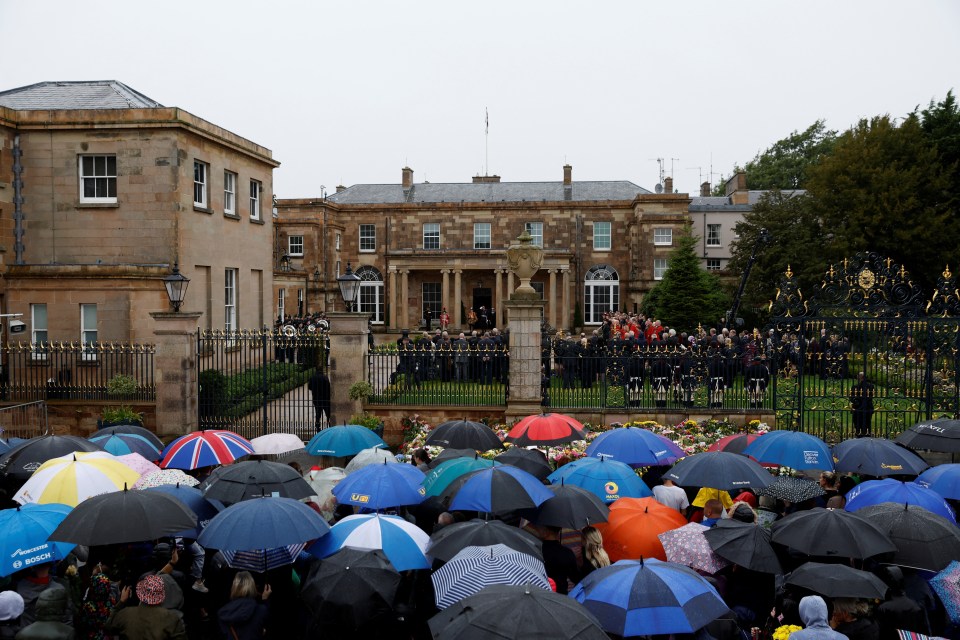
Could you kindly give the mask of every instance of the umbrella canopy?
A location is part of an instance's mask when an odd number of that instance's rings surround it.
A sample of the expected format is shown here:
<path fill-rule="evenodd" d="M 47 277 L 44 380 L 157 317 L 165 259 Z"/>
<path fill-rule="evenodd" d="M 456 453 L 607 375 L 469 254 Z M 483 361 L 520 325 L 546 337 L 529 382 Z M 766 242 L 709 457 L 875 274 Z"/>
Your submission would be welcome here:
<path fill-rule="evenodd" d="M 960 420 L 950 419 L 941 419 L 915 424 L 896 437 L 895 442 L 914 450 L 926 450 L 951 453 L 960 452 Z"/>
<path fill-rule="evenodd" d="M 858 514 L 875 524 L 890 537 L 897 549 L 892 560 L 898 565 L 936 571 L 944 569 L 955 559 L 960 557 L 960 529 L 945 519 L 921 507 L 911 504 L 883 503 L 861 509 Z"/>
<path fill-rule="evenodd" d="M 271 549 L 316 540 L 328 534 L 330 527 L 315 511 L 305 504 L 294 499 L 279 497 L 264 497 L 242 501 L 228 507 L 213 517 L 201 533 L 198 541 L 201 546 L 221 550 L 236 551 Z"/>
<path fill-rule="evenodd" d="M 744 449 L 742 453 L 762 463 L 772 463 L 800 470 L 810 469 L 833 470 L 833 463 L 828 445 L 820 439 L 812 435 L 799 431 L 775 430 L 756 440 Z"/>
<path fill-rule="evenodd" d="M 229 567 L 240 570 L 245 570 L 262 573 L 294 563 L 306 545 L 303 543 L 299 543 L 276 548 L 240 551 L 228 550 L 221 551 Z"/>
<path fill-rule="evenodd" d="M 162 485 L 143 489 L 146 491 L 163 493 L 176 499 L 186 506 L 196 516 L 197 526 L 174 533 L 175 537 L 184 537 L 194 539 L 198 538 L 200 533 L 224 506 L 221 502 L 208 500 L 204 497 L 200 490 L 194 487 L 183 485 Z"/>
<path fill-rule="evenodd" d="M 586 576 L 570 595 L 595 615 L 605 631 L 625 637 L 665 634 L 691 633 L 703 627 L 729 610 L 713 586 L 691 569 L 677 564 L 651 559 L 641 561 L 621 560 L 612 565 L 597 569 Z"/>
<path fill-rule="evenodd" d="M 370 429 L 360 425 L 340 425 L 327 428 L 320 431 L 307 443 L 306 448 L 307 453 L 314 456 L 347 457 L 355 455 L 366 449 L 373 448 L 386 448 L 386 443 Z"/>
<path fill-rule="evenodd" d="M 738 433 L 722 437 L 708 447 L 707 451 L 725 451 L 725 452 L 742 454 L 746 447 L 763 435 L 754 433 Z"/>
<path fill-rule="evenodd" d="M 801 587 L 830 598 L 849 598 L 884 599 L 887 589 L 886 583 L 870 572 L 858 570 L 842 564 L 829 564 L 814 562 L 807 562 L 799 567 L 788 576 L 786 584 Z"/>
<path fill-rule="evenodd" d="M 847 440 L 833 446 L 833 458 L 837 472 L 852 472 L 881 477 L 892 475 L 918 475 L 929 466 L 924 460 L 905 447 L 886 439 L 865 437 Z"/>
<path fill-rule="evenodd" d="M 571 417 L 556 413 L 544 413 L 524 418 L 514 425 L 505 439 L 517 446 L 554 446 L 578 440 L 585 440 L 585 428 L 583 424 Z"/>
<path fill-rule="evenodd" d="M 323 560 L 315 570 L 308 574 L 302 587 L 301 598 L 310 610 L 315 621 L 346 631 L 356 629 L 382 616 L 392 615 L 396 593 L 402 578 L 380 549 L 364 550 L 345 548 Z"/>
<path fill-rule="evenodd" d="M 636 427 L 622 427 L 609 430 L 597 436 L 587 448 L 586 455 L 590 457 L 604 456 L 635 468 L 639 467 L 669 465 L 686 454 L 673 442 L 648 430 Z"/>
<path fill-rule="evenodd" d="M 612 505 L 607 523 L 595 525 L 601 530 L 604 541 L 604 547 L 612 561 L 624 559 L 657 558 L 665 561 L 666 555 L 658 536 L 660 533 L 683 526 L 688 521 L 676 510 L 662 505 L 653 498 L 622 498 Z"/>
<path fill-rule="evenodd" d="M 704 452 L 689 456 L 676 463 L 664 476 L 674 481 L 677 485 L 686 486 L 708 487 L 725 490 L 733 490 L 751 488 L 760 489 L 770 484 L 773 479 L 770 474 L 756 462 L 738 454 L 716 451 L 718 452 Z"/>
<path fill-rule="evenodd" d="M 481 458 L 475 452 L 469 457 L 459 457 L 443 462 L 427 474 L 422 483 L 426 496 L 439 496 L 445 492 L 455 480 L 473 472 L 493 467 L 496 463 L 492 460 Z"/>
<path fill-rule="evenodd" d="M 309 484 L 295 469 L 285 464 L 263 460 L 252 460 L 237 463 L 215 469 L 198 487 L 205 497 L 218 500 L 228 505 L 259 496 L 268 495 L 290 498 L 297 500 L 313 496 L 314 492 Z"/>
<path fill-rule="evenodd" d="M 429 540 L 427 534 L 413 524 L 399 517 L 379 514 L 349 515 L 334 525 L 330 532 L 307 549 L 309 553 L 321 558 L 326 558 L 346 547 L 371 550 L 380 548 L 397 571 L 402 571 L 431 568 L 425 553 Z"/>
<path fill-rule="evenodd" d="M 433 583 L 437 608 L 444 609 L 463 599 L 476 593 L 484 587 L 497 584 L 516 585 L 528 584 L 546 590 L 550 589 L 543 561 L 500 544 L 487 546 L 469 546 L 462 550 L 432 574 L 431 578 Z"/>
<path fill-rule="evenodd" d="M 140 436 L 146 439 L 156 448 L 162 452 L 164 446 L 163 442 L 151 431 L 139 425 L 127 424 L 122 425 L 116 425 L 98 429 L 93 437 L 98 437 L 104 435 L 119 435 L 128 434 Z"/>
<path fill-rule="evenodd" d="M 468 448 L 445 448 L 427 464 L 428 468 L 432 470 L 444 462 L 448 460 L 465 457 L 474 458 L 477 454 L 477 450 Z"/>
<path fill-rule="evenodd" d="M 385 462 L 389 464 L 399 463 L 395 456 L 387 449 L 376 447 L 372 447 L 363 450 L 358 453 L 348 462 L 344 468 L 346 474 L 348 475 L 360 469 L 372 464 L 381 464 Z"/>
<path fill-rule="evenodd" d="M 559 468 L 547 478 L 553 484 L 561 483 L 578 486 L 596 495 L 602 500 L 609 504 L 621 498 L 638 498 L 651 496 L 652 492 L 626 463 L 600 458 L 582 458 L 569 463 Z"/>
<path fill-rule="evenodd" d="M 174 534 L 179 531 L 196 527 L 197 519 L 193 512 L 177 499 L 163 493 L 128 490 L 124 490 L 91 497 L 77 505 L 50 536 L 51 540 L 87 545 L 104 545 L 148 541 Z"/>
<path fill-rule="evenodd" d="M 494 467 L 472 473 L 455 494 L 450 504 L 450 509 L 500 514 L 515 510 L 533 508 L 554 496 L 537 478 L 522 470 L 508 465 L 499 465 Z"/>
<path fill-rule="evenodd" d="M 553 640 L 607 640 L 607 636 L 596 619 L 587 609 L 572 598 L 530 586 L 492 585 L 440 612 L 429 621 L 433 637 L 439 640 L 488 640 L 492 638 L 549 638 Z"/>
<path fill-rule="evenodd" d="M 932 467 L 924 471 L 915 481 L 920 486 L 934 490 L 944 498 L 955 500 L 960 500 L 960 463 L 954 463 L 952 464 L 943 464 Z"/>
<path fill-rule="evenodd" d="M 913 482 L 904 482 L 888 478 L 881 480 L 873 480 L 860 483 L 850 490 L 845 496 L 846 500 L 845 510 L 854 512 L 863 508 L 887 502 L 920 506 L 956 524 L 956 519 L 954 511 L 941 495 L 931 489 L 925 488 Z"/>
<path fill-rule="evenodd" d="M 141 477 L 160 471 L 158 466 L 137 453 L 131 453 L 117 456 L 116 459 L 132 469 Z"/>
<path fill-rule="evenodd" d="M 484 424 L 463 419 L 443 422 L 430 431 L 425 441 L 427 445 L 461 449 L 469 449 L 475 451 L 484 451 L 503 448 L 503 444 L 492 429 Z"/>
<path fill-rule="evenodd" d="M 135 489 L 144 489 L 157 486 L 168 485 L 172 485 L 195 486 L 199 485 L 199 480 L 187 474 L 179 469 L 162 469 L 156 472 L 142 476 L 134 485 Z"/>
<path fill-rule="evenodd" d="M 759 495 L 765 495 L 792 503 L 799 503 L 826 494 L 823 489 L 818 483 L 808 479 L 789 476 L 777 476 L 772 483 L 759 491 Z"/>
<path fill-rule="evenodd" d="M 316 497 L 311 500 L 319 505 L 323 518 L 329 521 L 333 518 L 336 500 L 332 492 L 333 487 L 346 477 L 344 469 L 340 467 L 329 467 L 324 469 L 311 470 L 308 474 L 308 481 L 314 491 Z"/>
<path fill-rule="evenodd" d="M 298 435 L 287 433 L 271 433 L 250 440 L 256 454 L 267 455 L 279 455 L 303 450 L 305 445 Z"/>
<path fill-rule="evenodd" d="M 603 500 L 591 492 L 578 486 L 561 483 L 547 487 L 555 496 L 544 502 L 537 509 L 522 513 L 525 518 L 536 524 L 571 529 L 581 529 L 588 525 L 606 522 L 609 516 L 609 509 Z"/>
<path fill-rule="evenodd" d="M 0 456 L 0 475 L 14 481 L 25 481 L 46 461 L 76 452 L 86 452 L 103 451 L 102 447 L 83 438 L 74 436 L 43 435 L 21 442 Z"/>
<path fill-rule="evenodd" d="M 872 522 L 855 514 L 840 510 L 819 508 L 795 512 L 775 522 L 771 527 L 772 541 L 784 545 L 798 552 L 813 556 L 826 556 L 863 559 L 895 551 L 896 547 L 884 532 Z"/>
<path fill-rule="evenodd" d="M 64 559 L 76 545 L 72 543 L 48 541 L 48 537 L 59 525 L 71 510 L 70 506 L 58 504 L 28 504 L 14 508 L 0 511 L 0 531 L 4 532 L 0 539 L 0 577 L 9 575 L 31 565 L 58 561 Z"/>
<path fill-rule="evenodd" d="M 225 430 L 202 430 L 184 435 L 171 442 L 163 451 L 163 457 L 160 467 L 188 470 L 211 466 L 228 464 L 241 457 L 254 453 L 253 448 L 249 441 L 234 432 Z"/>
<path fill-rule="evenodd" d="M 474 519 L 466 522 L 455 523 L 442 528 L 430 537 L 427 553 L 432 558 L 443 561 L 448 561 L 463 549 L 470 546 L 485 546 L 500 544 L 542 560 L 542 543 L 538 538 L 523 530 L 496 520 Z"/>
<path fill-rule="evenodd" d="M 132 485 L 139 479 L 140 475 L 106 452 L 80 452 L 49 460 L 41 465 L 12 498 L 22 504 L 34 502 L 43 504 L 52 503 L 75 506 L 89 497 L 120 490 Z"/>
<path fill-rule="evenodd" d="M 151 461 L 159 460 L 161 456 L 161 448 L 157 447 L 152 440 L 142 435 L 130 433 L 114 433 L 106 434 L 98 432 L 89 438 L 90 441 L 100 446 L 106 451 L 116 456 L 136 453 Z"/>
<path fill-rule="evenodd" d="M 662 544 L 668 561 L 675 562 L 702 572 L 712 574 L 729 565 L 728 561 L 716 555 L 710 546 L 704 534 L 710 528 L 701 524 L 692 522 L 678 528 L 659 533 L 658 537 Z"/>
<path fill-rule="evenodd" d="M 420 485 L 425 475 L 412 465 L 382 463 L 367 466 L 347 476 L 332 489 L 332 493 L 340 504 L 348 504 L 376 510 L 402 506 L 420 504 L 425 499 L 425 491 Z"/>
<path fill-rule="evenodd" d="M 544 453 L 538 449 L 530 449 L 519 447 L 512 447 L 493 459 L 500 464 L 506 464 L 514 466 L 527 472 L 541 480 L 545 480 L 551 473 L 552 469 Z"/>
<path fill-rule="evenodd" d="M 929 580 L 929 584 L 941 601 L 951 621 L 956 624 L 960 624 L 960 561 L 955 560 L 946 568 Z"/>
<path fill-rule="evenodd" d="M 763 527 L 730 519 L 721 519 L 703 534 L 716 555 L 742 567 L 763 573 L 780 574 L 784 573 L 771 543 L 769 531 Z"/>

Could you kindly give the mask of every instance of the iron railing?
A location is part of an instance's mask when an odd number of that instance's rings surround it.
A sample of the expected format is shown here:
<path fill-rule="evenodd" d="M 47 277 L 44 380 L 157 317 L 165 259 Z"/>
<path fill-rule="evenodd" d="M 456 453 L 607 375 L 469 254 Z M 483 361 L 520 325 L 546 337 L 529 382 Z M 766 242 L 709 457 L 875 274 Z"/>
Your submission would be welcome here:
<path fill-rule="evenodd" d="M 32 402 L 0 408 L 0 437 L 8 439 L 13 437 L 27 439 L 49 433 L 47 406 L 45 400 Z"/>

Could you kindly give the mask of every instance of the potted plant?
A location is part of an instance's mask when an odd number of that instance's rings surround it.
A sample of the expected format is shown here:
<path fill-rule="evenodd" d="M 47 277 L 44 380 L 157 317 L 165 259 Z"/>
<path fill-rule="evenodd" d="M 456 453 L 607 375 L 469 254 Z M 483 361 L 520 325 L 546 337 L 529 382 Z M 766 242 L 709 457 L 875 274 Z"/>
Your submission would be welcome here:
<path fill-rule="evenodd" d="M 371 384 L 366 381 L 359 381 L 352 384 L 349 389 L 349 397 L 353 400 L 358 400 L 365 404 L 373 394 L 374 390 Z"/>
<path fill-rule="evenodd" d="M 125 424 L 130 424 L 142 426 L 143 422 L 143 414 L 134 410 L 121 402 L 120 406 L 109 406 L 102 409 L 100 418 L 98 422 L 98 429 Z M 126 374 L 117 374 L 110 379 L 107 384 L 107 395 L 115 398 L 124 399 L 134 395 L 137 390 L 137 382 L 134 377 Z"/>
<path fill-rule="evenodd" d="M 376 433 L 379 437 L 383 438 L 384 425 L 382 420 L 377 416 L 364 412 L 360 414 L 352 416 L 349 423 L 366 427 Z"/>

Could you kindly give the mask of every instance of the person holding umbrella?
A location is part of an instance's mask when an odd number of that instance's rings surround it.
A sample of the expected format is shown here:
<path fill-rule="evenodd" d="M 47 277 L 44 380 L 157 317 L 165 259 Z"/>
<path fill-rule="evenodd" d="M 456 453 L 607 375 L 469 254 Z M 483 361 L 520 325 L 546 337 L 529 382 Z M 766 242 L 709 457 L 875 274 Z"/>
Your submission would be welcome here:
<path fill-rule="evenodd" d="M 262 593 L 258 592 L 253 576 L 249 571 L 239 571 L 234 578 L 230 591 L 230 601 L 217 612 L 218 623 L 223 636 L 229 640 L 257 640 L 264 635 L 265 623 L 268 613 L 268 608 L 265 602 L 271 595 L 272 591 L 270 584 L 265 584 Z"/>
<path fill-rule="evenodd" d="M 129 585 L 121 591 L 119 607 L 115 610 L 104 630 L 109 634 L 116 635 L 128 640 L 187 640 L 183 619 L 180 613 L 161 606 L 166 598 L 164 581 L 159 575 L 148 575 L 136 584 L 136 594 L 141 606 L 126 606 L 134 592 Z"/>

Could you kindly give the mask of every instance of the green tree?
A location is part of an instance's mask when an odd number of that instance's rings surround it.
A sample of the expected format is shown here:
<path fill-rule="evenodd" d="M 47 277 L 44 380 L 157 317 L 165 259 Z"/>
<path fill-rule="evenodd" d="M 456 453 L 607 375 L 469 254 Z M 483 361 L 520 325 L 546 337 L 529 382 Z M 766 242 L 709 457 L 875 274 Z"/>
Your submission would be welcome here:
<path fill-rule="evenodd" d="M 794 131 L 787 137 L 778 141 L 746 164 L 747 188 L 755 190 L 784 189 L 800 189 L 804 187 L 808 177 L 809 168 L 830 152 L 836 140 L 836 132 L 827 129 L 823 120 L 819 120 L 802 132 Z"/>
<path fill-rule="evenodd" d="M 928 107 L 921 112 L 921 127 L 931 142 L 937 149 L 939 160 L 944 170 L 948 172 L 951 183 L 951 205 L 955 210 L 957 201 L 960 196 L 960 109 L 951 90 L 944 99 L 938 103 L 931 101 Z"/>

